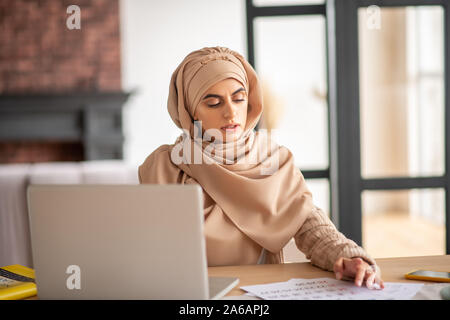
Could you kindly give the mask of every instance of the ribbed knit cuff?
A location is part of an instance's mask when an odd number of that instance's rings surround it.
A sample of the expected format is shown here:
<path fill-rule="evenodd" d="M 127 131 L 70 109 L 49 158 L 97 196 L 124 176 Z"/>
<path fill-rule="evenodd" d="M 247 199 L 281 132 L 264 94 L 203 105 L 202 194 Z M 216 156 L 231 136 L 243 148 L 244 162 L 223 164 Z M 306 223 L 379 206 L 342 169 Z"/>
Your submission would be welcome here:
<path fill-rule="evenodd" d="M 336 261 L 341 257 L 350 259 L 358 257 L 362 259 L 370 265 L 376 265 L 375 260 L 369 255 L 367 253 L 363 248 L 357 245 L 353 241 L 349 240 L 349 243 L 342 248 L 342 250 L 337 250 L 329 254 L 326 268 L 330 271 L 334 271 L 333 268 Z"/>
<path fill-rule="evenodd" d="M 353 241 L 345 237 L 345 235 L 338 231 L 332 222 L 324 212 L 319 207 L 315 206 L 308 217 L 295 236 L 296 244 L 299 250 L 305 253 L 307 258 L 310 259 L 312 264 L 328 271 L 333 271 L 334 264 L 339 257 L 349 258 L 360 257 L 372 266 L 376 262 L 367 254 L 363 248 L 359 246 Z"/>

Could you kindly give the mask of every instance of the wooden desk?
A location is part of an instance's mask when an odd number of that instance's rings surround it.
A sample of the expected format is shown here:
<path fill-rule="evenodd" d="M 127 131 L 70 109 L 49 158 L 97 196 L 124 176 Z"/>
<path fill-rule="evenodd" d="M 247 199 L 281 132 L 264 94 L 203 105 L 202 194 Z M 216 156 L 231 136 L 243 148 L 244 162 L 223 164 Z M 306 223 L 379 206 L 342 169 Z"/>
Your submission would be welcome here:
<path fill-rule="evenodd" d="M 303 263 L 293 263 L 274 265 L 254 265 L 238 266 L 216 267 L 208 267 L 209 276 L 238 277 L 240 281 L 237 287 L 227 294 L 227 296 L 237 296 L 246 293 L 238 287 L 247 285 L 251 285 L 275 282 L 286 281 L 292 278 L 319 278 L 324 277 L 335 278 L 334 273 L 325 271 L 312 265 L 308 262 Z M 415 269 L 422 269 L 436 271 L 443 271 L 450 272 L 450 255 L 444 255 L 442 256 L 427 256 L 413 257 L 376 259 L 377 264 L 381 268 L 382 278 L 384 282 L 406 282 L 431 283 L 420 281 L 404 279 L 404 274 Z"/>
<path fill-rule="evenodd" d="M 238 266 L 216 267 L 208 267 L 209 276 L 238 277 L 240 280 L 239 284 L 231 291 L 226 296 L 237 296 L 246 293 L 238 287 L 249 285 L 286 281 L 292 278 L 317 278 L 324 277 L 335 278 L 334 273 L 326 271 L 312 265 L 308 262 L 303 263 L 292 263 L 272 265 L 252 265 Z M 431 283 L 420 281 L 404 279 L 404 274 L 414 269 L 421 269 L 450 272 L 450 255 L 444 255 L 442 256 L 426 256 L 416 257 L 376 259 L 377 264 L 381 269 L 382 277 L 385 282 L 406 282 Z M 35 296 L 26 300 L 32 300 L 39 299 Z"/>

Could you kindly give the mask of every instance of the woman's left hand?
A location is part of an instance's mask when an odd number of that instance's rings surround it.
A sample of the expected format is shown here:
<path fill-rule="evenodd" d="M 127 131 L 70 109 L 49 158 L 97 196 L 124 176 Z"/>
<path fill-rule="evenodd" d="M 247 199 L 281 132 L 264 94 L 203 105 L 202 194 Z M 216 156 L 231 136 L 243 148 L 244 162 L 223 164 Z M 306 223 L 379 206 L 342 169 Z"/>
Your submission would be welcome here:
<path fill-rule="evenodd" d="M 336 275 L 336 279 L 340 280 L 344 278 L 353 278 L 356 285 L 361 286 L 364 280 L 366 285 L 369 289 L 373 289 L 377 287 L 380 289 L 384 289 L 384 285 L 378 266 L 375 271 L 367 262 L 360 258 L 338 258 L 334 265 L 333 269 Z"/>

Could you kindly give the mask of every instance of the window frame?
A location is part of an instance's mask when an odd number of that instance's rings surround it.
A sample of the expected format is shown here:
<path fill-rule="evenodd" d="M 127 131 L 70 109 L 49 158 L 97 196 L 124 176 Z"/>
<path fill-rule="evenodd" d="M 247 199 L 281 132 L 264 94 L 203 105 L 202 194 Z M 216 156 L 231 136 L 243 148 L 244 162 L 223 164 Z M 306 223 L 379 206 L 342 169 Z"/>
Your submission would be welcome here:
<path fill-rule="evenodd" d="M 446 254 L 450 254 L 450 195 L 449 191 L 450 145 L 450 102 L 449 98 L 450 88 L 449 54 L 450 16 L 449 4 L 444 0 L 355 0 L 351 1 L 339 0 L 327 0 L 327 16 L 334 21 L 329 31 L 334 33 L 334 45 L 329 46 L 329 56 L 333 56 L 336 62 L 333 66 L 331 72 L 333 76 L 330 82 L 336 85 L 330 95 L 330 108 L 331 118 L 335 125 L 334 133 L 337 138 L 337 169 L 339 178 L 337 190 L 338 194 L 340 227 L 341 231 L 360 245 L 362 244 L 362 191 L 367 190 L 404 190 L 430 188 L 443 188 L 445 192 L 445 223 L 446 237 L 445 242 Z M 366 7 L 374 5 L 381 7 L 432 6 L 441 6 L 444 13 L 444 99 L 445 129 L 444 133 L 445 159 L 445 173 L 441 176 L 405 177 L 362 178 L 361 173 L 360 124 L 359 69 L 358 34 L 358 21 L 357 10 Z"/>
<path fill-rule="evenodd" d="M 450 143 L 450 4 L 445 0 L 325 0 L 325 4 L 276 6 L 257 7 L 253 5 L 252 0 L 246 0 L 248 62 L 255 67 L 254 36 L 254 21 L 255 17 L 279 16 L 324 15 L 326 25 L 326 61 L 328 97 L 328 127 L 329 167 L 323 170 L 302 170 L 305 179 L 327 178 L 329 182 L 330 198 L 330 216 L 332 221 L 343 234 L 362 246 L 362 191 L 367 190 L 397 190 L 408 189 L 441 188 L 445 189 L 445 223 L 446 237 L 445 242 L 446 254 L 450 254 Z M 358 19 L 357 12 L 359 8 L 372 5 L 384 7 L 425 6 L 442 6 L 444 14 L 444 99 L 445 129 L 444 133 L 445 159 L 445 171 L 443 176 L 362 178 L 361 174 L 359 70 L 358 33 Z"/>

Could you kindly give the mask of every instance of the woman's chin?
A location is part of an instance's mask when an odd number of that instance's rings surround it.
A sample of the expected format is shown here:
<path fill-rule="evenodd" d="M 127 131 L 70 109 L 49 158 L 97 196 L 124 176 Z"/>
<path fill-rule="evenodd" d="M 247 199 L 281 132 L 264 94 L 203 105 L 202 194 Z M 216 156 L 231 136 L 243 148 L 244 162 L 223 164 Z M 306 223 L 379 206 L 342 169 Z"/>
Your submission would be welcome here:
<path fill-rule="evenodd" d="M 243 131 L 239 130 L 238 131 L 230 133 L 231 132 L 228 132 L 222 136 L 222 141 L 227 142 L 232 142 L 237 141 L 242 134 L 242 132 Z"/>

